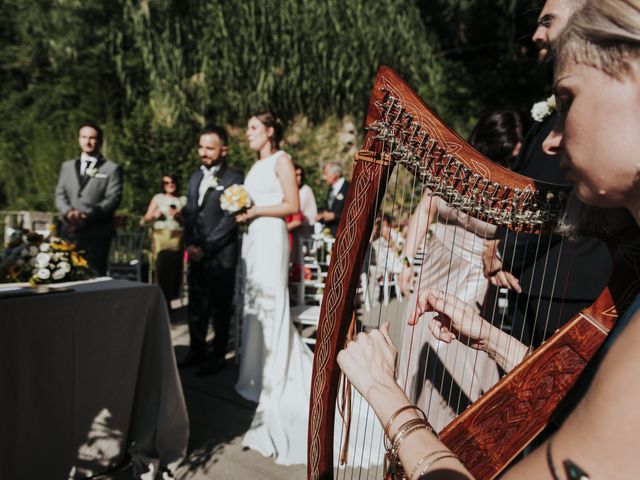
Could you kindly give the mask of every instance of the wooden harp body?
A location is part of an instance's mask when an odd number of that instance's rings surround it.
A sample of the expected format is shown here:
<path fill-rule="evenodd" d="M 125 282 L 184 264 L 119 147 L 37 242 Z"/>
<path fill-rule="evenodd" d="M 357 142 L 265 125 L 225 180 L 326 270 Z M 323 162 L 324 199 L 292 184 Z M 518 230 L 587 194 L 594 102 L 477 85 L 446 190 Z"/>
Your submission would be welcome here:
<path fill-rule="evenodd" d="M 560 214 L 564 193 L 563 188 L 534 181 L 492 163 L 445 126 L 417 95 L 392 69 L 382 66 L 378 71 L 366 119 L 367 132 L 353 172 L 351 184 L 334 247 L 321 309 L 314 360 L 308 435 L 308 479 L 333 479 L 333 457 L 334 419 L 340 371 L 335 358 L 343 347 L 352 317 L 359 274 L 376 214 L 391 171 L 396 165 L 406 168 L 422 183 L 452 206 L 483 221 L 515 231 L 537 233 L 552 227 Z M 452 449 L 477 479 L 493 478 L 544 428 L 555 409 L 604 340 L 619 315 L 638 290 L 638 273 L 635 260 L 631 260 L 627 246 L 613 245 L 614 279 L 591 307 L 584 310 L 555 334 L 460 415 L 440 433 L 441 440 Z"/>

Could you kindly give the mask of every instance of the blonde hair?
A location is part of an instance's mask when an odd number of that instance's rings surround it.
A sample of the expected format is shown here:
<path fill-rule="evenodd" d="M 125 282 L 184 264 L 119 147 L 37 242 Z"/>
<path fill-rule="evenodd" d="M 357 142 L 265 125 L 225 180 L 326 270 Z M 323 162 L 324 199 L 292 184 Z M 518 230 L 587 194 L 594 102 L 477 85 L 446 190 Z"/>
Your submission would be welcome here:
<path fill-rule="evenodd" d="M 556 72 L 560 72 L 566 64 L 573 62 L 594 67 L 614 78 L 619 79 L 632 74 L 634 61 L 640 57 L 640 0 L 587 0 L 584 6 L 573 15 L 555 43 L 554 48 L 556 55 Z"/>

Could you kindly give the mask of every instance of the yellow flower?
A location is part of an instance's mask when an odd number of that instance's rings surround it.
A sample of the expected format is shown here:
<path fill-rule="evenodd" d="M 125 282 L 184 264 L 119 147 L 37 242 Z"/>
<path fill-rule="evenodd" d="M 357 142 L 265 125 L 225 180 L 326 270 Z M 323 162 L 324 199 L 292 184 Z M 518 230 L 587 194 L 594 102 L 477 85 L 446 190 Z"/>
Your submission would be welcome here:
<path fill-rule="evenodd" d="M 72 251 L 71 254 L 71 259 L 72 263 L 75 267 L 82 268 L 87 267 L 88 263 L 85 258 L 81 256 L 81 255 L 74 251 Z"/>

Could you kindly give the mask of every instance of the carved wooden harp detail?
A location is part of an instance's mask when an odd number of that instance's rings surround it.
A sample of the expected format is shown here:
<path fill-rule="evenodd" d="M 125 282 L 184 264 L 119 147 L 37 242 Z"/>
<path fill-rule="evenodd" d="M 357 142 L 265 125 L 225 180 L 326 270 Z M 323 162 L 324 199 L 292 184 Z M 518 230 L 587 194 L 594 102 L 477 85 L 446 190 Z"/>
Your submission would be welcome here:
<path fill-rule="evenodd" d="M 436 194 L 458 209 L 481 220 L 517 231 L 539 233 L 551 227 L 559 215 L 564 195 L 563 188 L 534 181 L 492 163 L 444 125 L 407 84 L 390 68 L 383 66 L 378 71 L 366 119 L 367 132 L 353 172 L 351 184 L 334 246 L 322 304 L 315 351 L 309 422 L 308 451 L 308 479 L 333 479 L 333 446 L 335 405 L 340 371 L 335 358 L 343 347 L 352 313 L 358 278 L 376 213 L 388 178 L 395 165 L 401 165 Z M 551 414 L 602 343 L 617 317 L 638 290 L 639 267 L 636 253 L 620 246 L 614 256 L 614 279 L 591 307 L 580 313 L 441 432 L 441 439 L 460 456 L 461 460 L 477 478 L 493 478 L 546 426 Z"/>

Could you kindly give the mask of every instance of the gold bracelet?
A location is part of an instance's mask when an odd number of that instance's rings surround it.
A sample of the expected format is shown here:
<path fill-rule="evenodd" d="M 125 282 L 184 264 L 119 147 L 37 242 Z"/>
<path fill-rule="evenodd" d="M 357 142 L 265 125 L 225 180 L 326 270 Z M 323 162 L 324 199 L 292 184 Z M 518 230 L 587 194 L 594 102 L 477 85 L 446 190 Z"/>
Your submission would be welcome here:
<path fill-rule="evenodd" d="M 416 405 L 405 405 L 397 410 L 388 420 L 384 427 L 384 431 L 388 438 L 389 436 L 389 428 L 392 422 L 400 413 L 409 409 L 413 409 L 421 413 L 425 421 L 427 420 L 426 414 Z"/>
<path fill-rule="evenodd" d="M 437 461 L 448 458 L 453 458 L 458 459 L 457 455 L 456 456 L 453 452 L 449 453 L 442 454 L 442 455 L 435 458 L 424 467 L 421 471 L 418 477 L 419 478 L 426 474 L 427 472 Z"/>
<path fill-rule="evenodd" d="M 421 419 L 414 418 L 402 424 L 392 439 L 389 439 L 389 442 L 387 442 L 387 437 L 385 437 L 384 442 L 385 449 L 389 452 L 392 452 L 398 450 L 393 447 L 397 444 L 398 440 L 405 436 L 407 431 L 415 426 L 419 425 L 421 426 L 426 424 L 425 420 Z"/>
<path fill-rule="evenodd" d="M 403 436 L 397 440 L 397 441 L 393 446 L 393 453 L 397 454 L 401 446 L 409 435 L 414 432 L 421 429 L 428 429 L 428 426 L 424 423 L 416 424 L 411 427 L 406 429 Z"/>
<path fill-rule="evenodd" d="M 417 472 L 419 467 L 427 460 L 432 457 L 439 454 L 447 454 L 452 453 L 448 450 L 440 449 L 442 450 L 436 450 L 429 453 L 420 458 L 420 459 L 414 467 L 411 472 L 409 476 L 409 479 L 413 478 L 415 473 Z"/>

